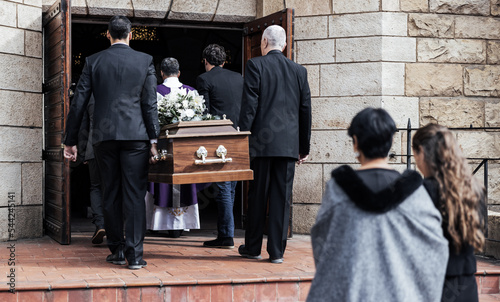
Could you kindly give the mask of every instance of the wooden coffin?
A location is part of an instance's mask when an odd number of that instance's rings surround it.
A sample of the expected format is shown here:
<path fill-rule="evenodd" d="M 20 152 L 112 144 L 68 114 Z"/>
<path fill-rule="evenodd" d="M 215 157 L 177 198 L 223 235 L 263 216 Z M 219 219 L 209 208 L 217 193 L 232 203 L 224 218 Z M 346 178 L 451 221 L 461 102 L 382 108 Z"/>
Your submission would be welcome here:
<path fill-rule="evenodd" d="M 162 159 L 155 164 L 149 164 L 149 181 L 159 183 L 182 184 L 249 180 L 253 180 L 253 172 L 250 168 L 248 137 L 250 131 L 241 132 L 233 128 L 231 120 L 209 120 L 211 121 L 188 122 L 183 121 L 163 127 L 158 140 L 158 148 Z M 224 157 L 223 152 L 224 147 L 228 151 Z"/>

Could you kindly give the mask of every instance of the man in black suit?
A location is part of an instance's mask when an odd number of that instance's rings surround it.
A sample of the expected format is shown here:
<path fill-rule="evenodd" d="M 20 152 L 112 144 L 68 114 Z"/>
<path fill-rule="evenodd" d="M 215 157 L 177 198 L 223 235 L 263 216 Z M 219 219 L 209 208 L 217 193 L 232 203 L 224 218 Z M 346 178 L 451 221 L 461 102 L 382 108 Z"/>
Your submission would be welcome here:
<path fill-rule="evenodd" d="M 307 159 L 310 148 L 311 124 L 311 101 L 306 69 L 285 57 L 282 52 L 286 45 L 286 34 L 282 27 L 275 25 L 267 27 L 262 36 L 261 45 L 262 56 L 249 60 L 246 65 L 242 105 L 239 125 L 242 131 L 251 131 L 250 144 L 251 167 L 254 172 L 254 179 L 250 184 L 248 204 L 247 226 L 245 236 L 245 245 L 239 246 L 239 253 L 245 258 L 260 259 L 267 205 L 269 200 L 268 240 L 267 249 L 272 263 L 282 263 L 287 240 L 287 231 L 289 223 L 290 202 L 296 161 L 300 164 Z"/>
<path fill-rule="evenodd" d="M 156 147 L 156 140 L 159 134 L 155 70 L 152 57 L 146 54 L 132 50 L 129 46 L 131 35 L 131 23 L 125 16 L 114 16 L 109 23 L 107 36 L 112 45 L 107 49 L 87 58 L 72 101 L 67 119 L 64 156 L 74 161 L 77 155 L 76 145 L 79 127 L 92 93 L 95 99 L 93 122 L 93 139 L 95 156 L 98 164 L 102 182 L 104 220 L 108 246 L 112 253 L 105 261 L 115 264 L 125 264 L 125 257 L 130 269 L 139 269 L 148 265 L 143 259 L 143 244 L 145 232 L 145 207 L 144 198 L 147 187 L 148 161 L 156 162 L 158 158 Z M 123 235 L 123 218 L 125 218 L 125 239 Z"/>
<path fill-rule="evenodd" d="M 239 118 L 243 88 L 243 79 L 240 74 L 223 68 L 226 58 L 226 53 L 222 46 L 215 44 L 211 44 L 205 48 L 202 55 L 206 72 L 198 76 L 196 83 L 199 94 L 203 96 L 209 113 L 213 115 L 218 115 L 222 117 L 224 115 L 233 122 L 233 127 L 237 127 Z M 219 190 L 216 199 L 218 207 L 218 235 L 216 239 L 204 242 L 203 246 L 229 249 L 234 247 L 234 218 L 233 211 L 236 181 L 230 182 L 220 182 L 216 183 Z"/>

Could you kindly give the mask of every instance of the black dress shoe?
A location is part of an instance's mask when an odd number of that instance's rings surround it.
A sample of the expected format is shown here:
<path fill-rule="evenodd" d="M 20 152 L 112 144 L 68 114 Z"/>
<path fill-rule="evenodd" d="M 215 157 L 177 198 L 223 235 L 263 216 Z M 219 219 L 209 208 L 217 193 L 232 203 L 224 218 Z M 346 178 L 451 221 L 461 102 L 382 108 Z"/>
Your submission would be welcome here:
<path fill-rule="evenodd" d="M 146 261 L 141 259 L 142 260 L 137 261 L 129 262 L 128 268 L 134 270 L 136 270 L 147 266 L 147 262 Z"/>
<path fill-rule="evenodd" d="M 105 235 L 105 231 L 103 227 L 97 227 L 95 232 L 91 240 L 92 244 L 100 244 L 103 242 L 103 238 Z"/>
<path fill-rule="evenodd" d="M 118 265 L 122 265 L 126 264 L 125 257 L 122 249 L 120 247 L 115 253 L 107 256 L 106 261 L 113 264 Z"/>
<path fill-rule="evenodd" d="M 234 242 L 232 237 L 225 237 L 221 238 L 218 238 L 214 240 L 204 242 L 203 245 L 205 247 L 219 248 L 226 249 L 230 249 L 234 248 Z"/>
<path fill-rule="evenodd" d="M 246 249 L 245 245 L 240 245 L 238 249 L 239 254 L 243 257 L 250 259 L 260 259 L 262 258 L 260 254 L 258 255 L 254 255 L 250 254 L 248 250 Z"/>

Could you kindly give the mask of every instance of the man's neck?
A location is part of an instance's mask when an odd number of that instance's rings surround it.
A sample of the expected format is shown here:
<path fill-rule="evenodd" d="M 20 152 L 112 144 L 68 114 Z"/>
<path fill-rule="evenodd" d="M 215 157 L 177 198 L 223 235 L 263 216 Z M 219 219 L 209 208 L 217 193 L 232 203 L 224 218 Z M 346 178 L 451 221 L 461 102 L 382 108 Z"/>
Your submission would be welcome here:
<path fill-rule="evenodd" d="M 110 41 L 112 46 L 113 45 L 118 43 L 119 44 L 124 44 L 129 45 L 129 40 L 127 39 L 111 39 Z"/>

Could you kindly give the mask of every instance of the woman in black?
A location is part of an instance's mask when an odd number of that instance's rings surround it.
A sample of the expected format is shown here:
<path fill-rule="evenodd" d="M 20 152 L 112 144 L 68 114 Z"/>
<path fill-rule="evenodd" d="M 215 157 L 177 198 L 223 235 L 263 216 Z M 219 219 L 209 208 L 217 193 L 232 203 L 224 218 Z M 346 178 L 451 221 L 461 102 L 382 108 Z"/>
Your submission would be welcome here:
<path fill-rule="evenodd" d="M 445 127 L 434 124 L 428 124 L 417 131 L 413 138 L 413 147 L 416 165 L 425 177 L 424 184 L 435 205 L 440 211 L 443 217 L 443 232 L 449 243 L 449 257 L 442 297 L 442 301 L 465 301 L 469 302 L 478 301 L 478 293 L 476 281 L 474 274 L 476 270 L 476 261 L 473 250 L 481 251 L 484 245 L 484 239 L 480 214 L 480 209 L 484 195 L 482 185 L 476 181 L 459 146 L 450 130 Z"/>

